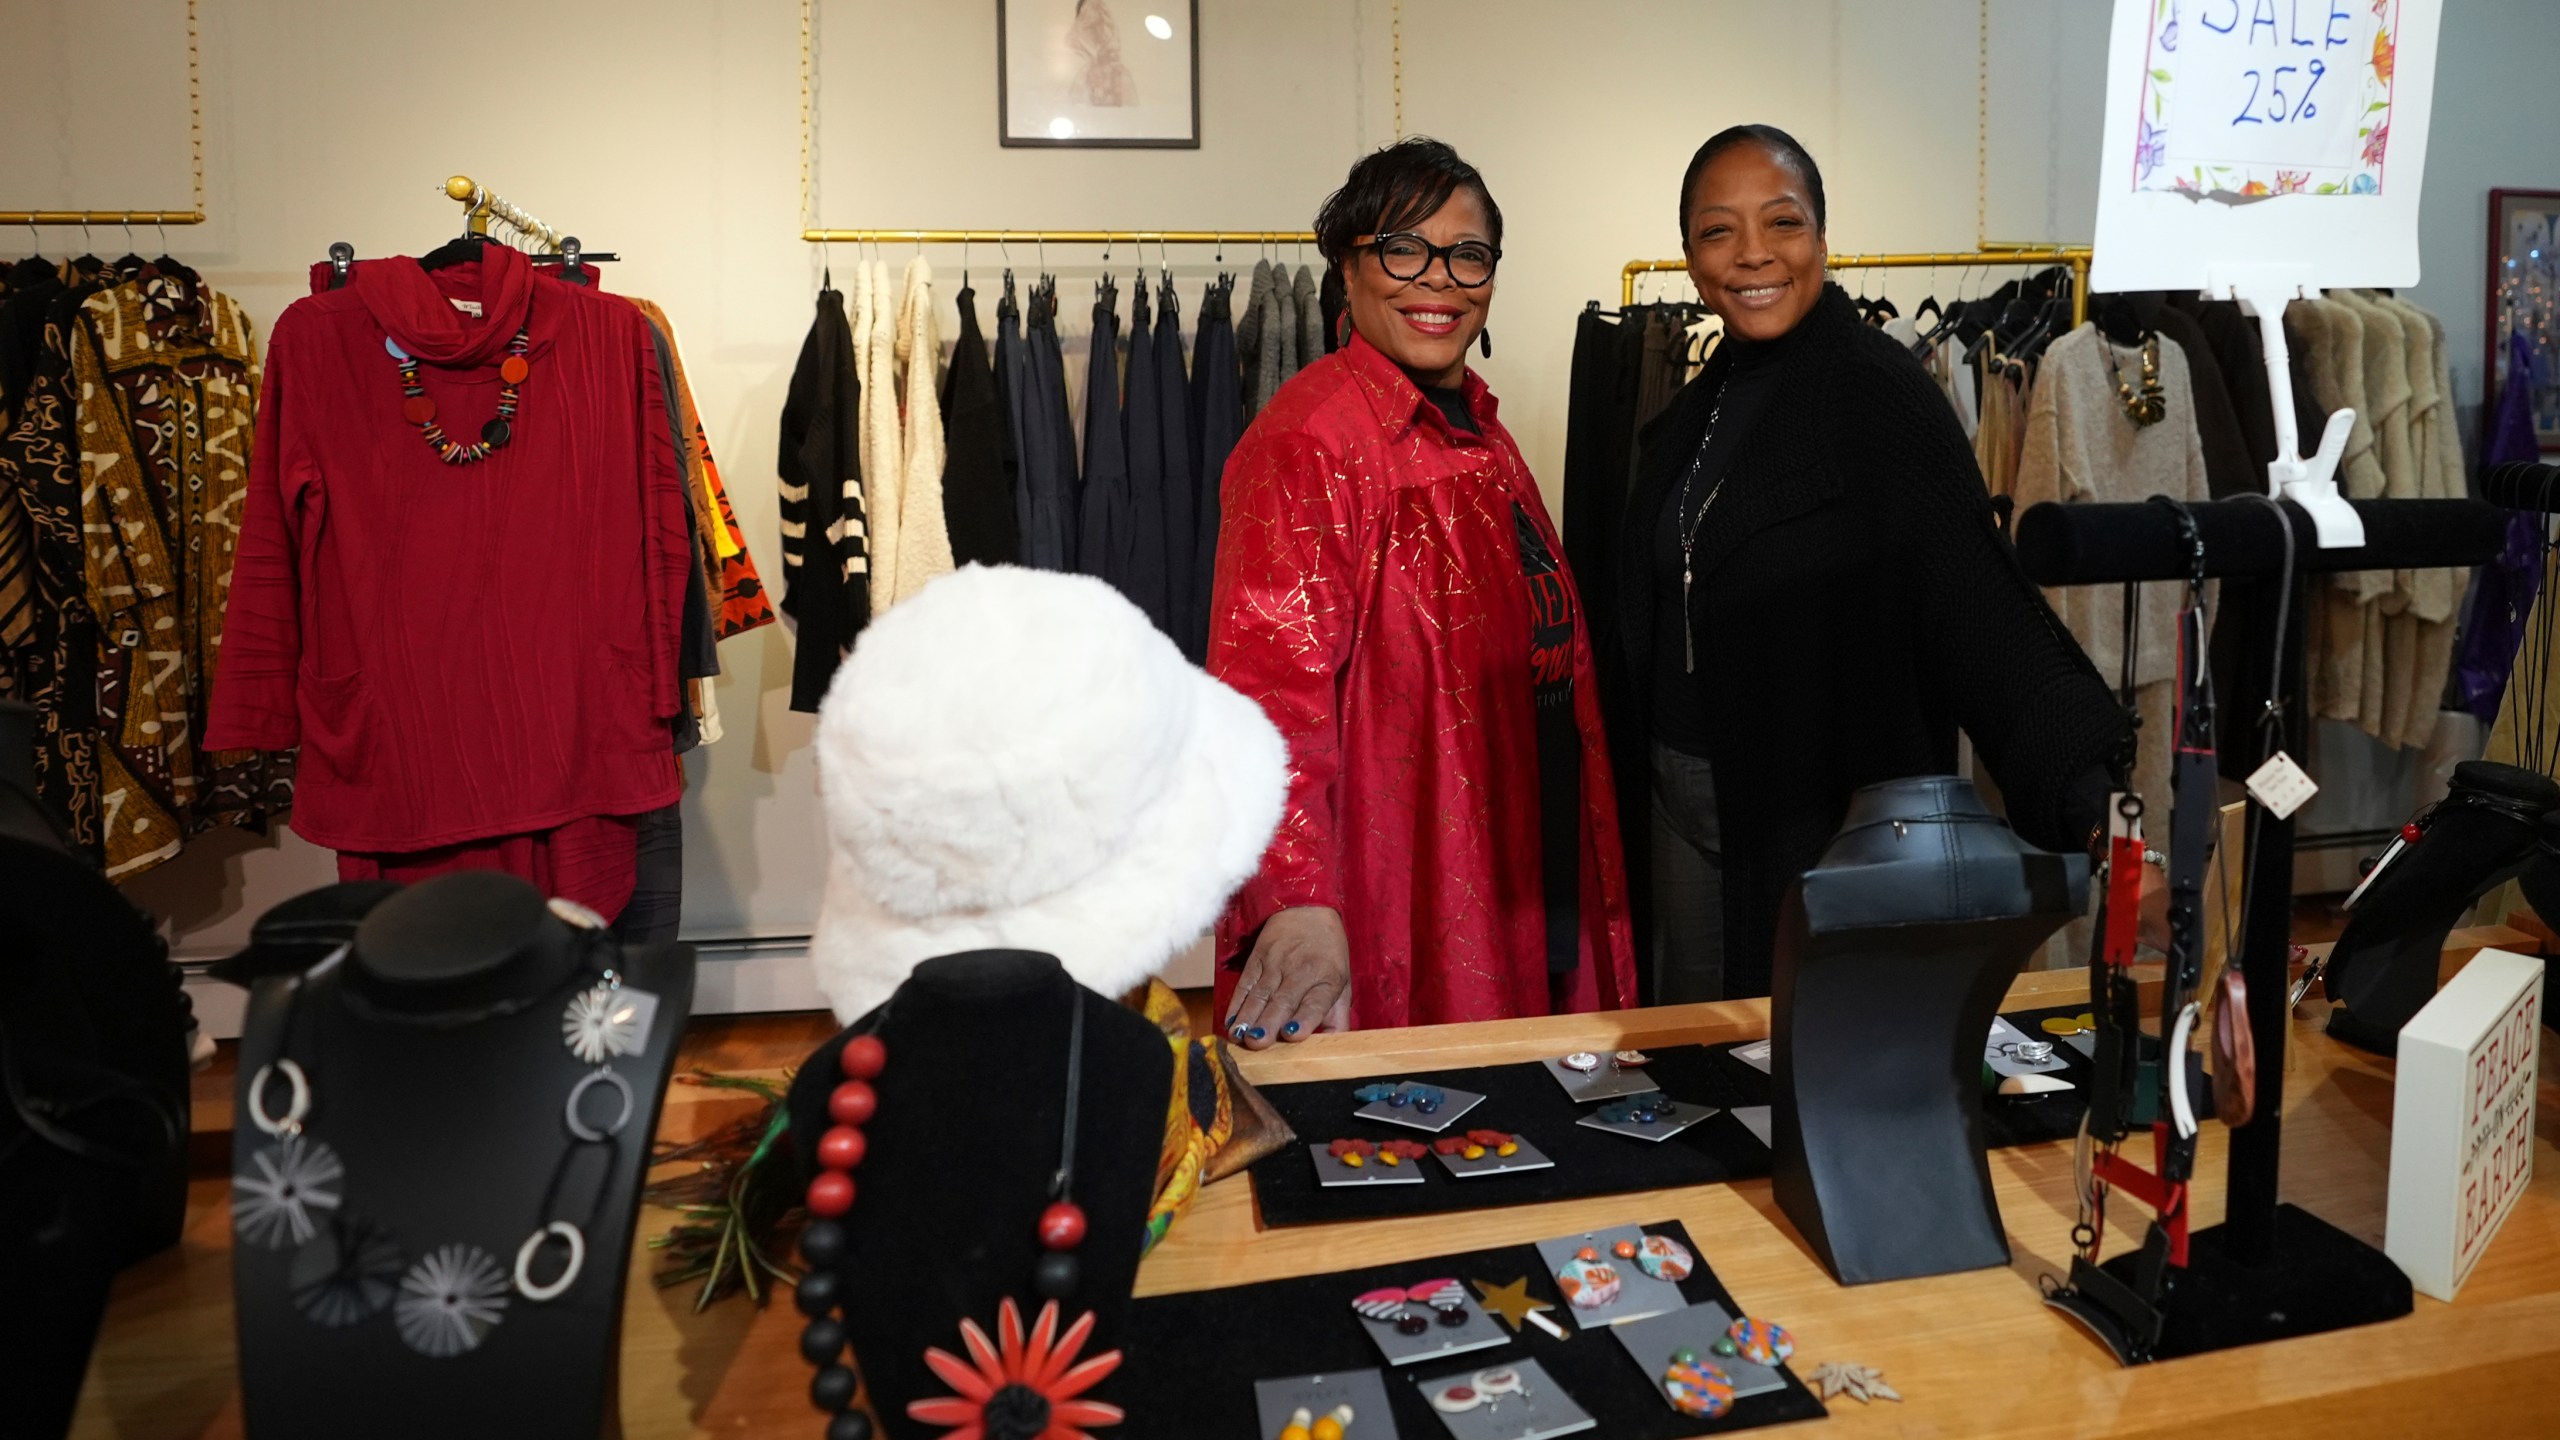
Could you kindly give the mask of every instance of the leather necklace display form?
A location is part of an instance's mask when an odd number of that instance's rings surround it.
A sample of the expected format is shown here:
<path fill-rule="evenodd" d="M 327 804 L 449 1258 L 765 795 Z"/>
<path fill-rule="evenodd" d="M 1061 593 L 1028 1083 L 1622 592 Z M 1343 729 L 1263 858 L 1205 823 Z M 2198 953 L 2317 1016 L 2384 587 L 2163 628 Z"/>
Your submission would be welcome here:
<path fill-rule="evenodd" d="M 1096 1321 L 1088 1311 L 1059 1333 L 1059 1302 L 1074 1293 L 1082 1278 L 1075 1252 L 1087 1235 L 1087 1218 L 1072 1198 L 1085 1026 L 1082 996 L 1072 1002 L 1059 1165 L 1037 1227 L 1042 1252 L 1030 1280 L 1046 1302 L 1027 1334 L 1013 1297 L 1003 1298 L 995 1340 L 972 1320 L 961 1321 L 967 1357 L 928 1347 L 925 1362 L 955 1393 L 909 1402 L 908 1417 L 978 1440 L 1034 1440 L 1122 1422 L 1120 1407 L 1080 1396 L 1120 1366 L 1118 1350 L 1076 1360 Z M 831 1125 L 814 1147 L 818 1168 L 805 1197 L 812 1218 L 799 1245 L 812 1270 L 795 1287 L 795 1304 L 809 1320 L 801 1339 L 802 1354 L 817 1370 L 810 1389 L 813 1405 L 830 1416 L 824 1440 L 872 1440 L 874 1425 L 858 1406 L 859 1377 L 844 1361 L 849 1335 L 835 1315 L 853 1302 L 834 1268 L 849 1243 L 843 1220 L 854 1202 L 852 1174 L 868 1153 L 863 1127 L 877 1114 L 878 1096 L 870 1083 L 886 1068 L 889 1053 L 877 1034 L 890 1011 L 884 1002 L 865 1031 L 848 1039 L 836 1057 L 842 1077 L 826 1102 Z"/>
<path fill-rule="evenodd" d="M 245 1246 L 293 1253 L 288 1279 L 293 1307 L 315 1324 L 335 1329 L 355 1325 L 391 1310 L 402 1343 L 428 1358 L 450 1358 L 476 1349 L 502 1321 L 512 1297 L 539 1304 L 557 1300 L 578 1283 L 587 1256 L 584 1227 L 556 1216 L 561 1182 L 575 1156 L 588 1146 L 614 1146 L 636 1111 L 635 1094 L 612 1062 L 645 1048 L 659 1002 L 654 994 L 624 985 L 619 972 L 595 957 L 618 950 L 602 918 L 574 902 L 553 899 L 549 911 L 573 928 L 587 955 L 568 983 L 575 987 L 561 1015 L 561 1042 L 575 1071 L 561 1111 L 566 1141 L 531 1227 L 515 1251 L 512 1274 L 484 1248 L 460 1241 L 431 1245 L 411 1263 L 398 1238 L 354 1209 L 346 1164 L 312 1124 L 328 1114 L 307 1071 L 287 1053 L 302 997 L 316 989 L 362 1021 L 451 1031 L 519 1012 L 558 996 L 561 987 L 456 1011 L 409 1013 L 372 1005 L 345 982 L 351 947 L 343 947 L 301 978 L 281 1026 L 279 1054 L 257 1072 L 246 1091 L 248 1121 L 271 1140 L 232 1181 L 234 1235 Z M 549 1279 L 535 1278 L 553 1249 L 565 1251 Z M 287 1094 L 281 1114 L 269 1109 L 270 1097 L 280 1082 Z M 609 1090 L 612 1098 L 589 1114 L 590 1091 Z"/>

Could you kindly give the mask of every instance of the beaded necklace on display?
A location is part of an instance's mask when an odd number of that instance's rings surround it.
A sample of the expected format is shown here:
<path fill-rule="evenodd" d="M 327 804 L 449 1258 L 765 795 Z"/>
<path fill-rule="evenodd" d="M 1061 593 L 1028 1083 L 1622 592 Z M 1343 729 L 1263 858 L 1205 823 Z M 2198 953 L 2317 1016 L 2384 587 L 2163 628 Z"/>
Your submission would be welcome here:
<path fill-rule="evenodd" d="M 2166 417 L 2165 391 L 2159 375 L 2159 339 L 2156 330 L 2138 346 L 2141 362 L 2142 387 L 2138 393 L 2122 376 L 2113 345 L 2101 332 L 2099 342 L 2108 362 L 2110 375 L 2116 382 L 2120 404 L 2135 428 L 2144 428 L 2158 423 Z"/>
<path fill-rule="evenodd" d="M 232 1177 L 234 1235 L 253 1248 L 294 1252 L 287 1282 L 294 1307 L 319 1326 L 343 1329 L 392 1308 L 402 1342 L 430 1358 L 451 1358 L 475 1349 L 502 1320 L 510 1291 L 535 1304 L 556 1300 L 576 1284 L 587 1256 L 583 1228 L 565 1220 L 545 1219 L 525 1238 L 516 1255 L 511 1280 L 499 1261 L 475 1245 L 438 1245 L 404 1270 L 402 1245 L 383 1225 L 345 1209 L 346 1166 L 333 1148 L 304 1129 L 314 1105 L 314 1087 L 298 1061 L 281 1054 L 258 1069 L 246 1092 L 248 1120 L 274 1143 L 250 1156 L 251 1166 Z M 605 968 L 572 996 L 560 1020 L 563 1045 L 587 1071 L 569 1089 L 563 1114 L 571 1139 L 561 1165 L 583 1145 L 613 1143 L 635 1114 L 635 1094 L 610 1061 L 646 1048 L 657 997 L 625 986 L 616 970 Z M 374 1010 L 338 983 L 336 993 L 347 1009 L 367 1019 L 448 1029 L 516 1013 L 542 1000 L 539 994 L 446 1016 L 403 1016 Z M 587 934 L 587 944 L 609 943 L 602 918 L 571 901 L 553 900 L 551 913 Z M 615 1091 L 620 1103 L 610 1125 L 591 1125 L 579 1110 L 588 1090 L 601 1084 Z M 533 1267 L 546 1243 L 557 1240 L 568 1248 L 561 1273 L 546 1282 L 533 1279 Z M 344 946 L 299 981 L 294 1006 L 304 987 L 332 976 L 348 955 Z M 290 1097 L 283 1115 L 271 1114 L 265 1103 L 271 1080 L 285 1081 Z M 282 1042 L 291 1040 L 293 1011 L 279 1028 Z"/>
<path fill-rule="evenodd" d="M 508 345 L 508 355 L 499 368 L 502 387 L 496 416 L 482 426 L 479 440 L 467 445 L 454 442 L 442 427 L 433 398 L 426 395 L 418 374 L 419 362 L 388 335 L 383 344 L 398 369 L 404 398 L 402 416 L 418 428 L 426 442 L 447 465 L 477 462 L 508 443 L 519 400 L 519 387 L 529 374 L 529 331 L 521 327 Z"/>
<path fill-rule="evenodd" d="M 818 1171 L 807 1186 L 806 1205 L 812 1218 L 799 1244 L 812 1269 L 796 1286 L 795 1304 L 810 1319 L 800 1339 L 803 1357 L 818 1368 L 809 1391 L 814 1405 L 831 1416 L 825 1440 L 869 1440 L 874 1432 L 869 1417 L 857 1408 L 859 1380 L 844 1358 L 850 1335 L 834 1315 L 850 1302 L 833 1267 L 844 1256 L 850 1241 L 842 1219 L 852 1207 L 856 1188 L 850 1174 L 868 1154 L 864 1127 L 877 1113 L 878 1097 L 871 1083 L 887 1066 L 887 1049 L 875 1032 L 888 1016 L 886 1005 L 874 1017 L 871 1030 L 848 1039 L 836 1057 L 841 1079 L 826 1101 L 830 1125 L 813 1147 Z M 1085 1013 L 1080 992 L 1071 1015 L 1060 1161 L 1050 1185 L 1051 1201 L 1036 1222 L 1042 1253 L 1032 1277 L 1034 1292 L 1053 1302 L 1072 1294 L 1081 1280 L 1075 1253 L 1088 1233 L 1086 1215 L 1072 1199 Z M 1010 1298 L 1005 1301 L 1009 1352 L 1020 1339 Z M 1089 1314 L 1068 1332 L 1077 1345 L 1093 1318 Z M 1042 1334 L 1052 1322 L 1044 1316 Z"/>

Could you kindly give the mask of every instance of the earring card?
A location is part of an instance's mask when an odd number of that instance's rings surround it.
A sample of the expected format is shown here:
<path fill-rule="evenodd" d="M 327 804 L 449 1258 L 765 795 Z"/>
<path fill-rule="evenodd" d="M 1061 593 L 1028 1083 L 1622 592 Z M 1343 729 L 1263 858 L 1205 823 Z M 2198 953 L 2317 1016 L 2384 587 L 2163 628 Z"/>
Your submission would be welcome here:
<path fill-rule="evenodd" d="M 1481 1103 L 1485 1097 L 1479 1093 L 1444 1087 L 1424 1087 L 1418 1082 L 1408 1082 L 1397 1086 L 1399 1096 L 1409 1097 L 1418 1089 L 1439 1088 L 1443 1097 L 1431 1114 L 1419 1113 L 1410 1097 L 1397 1104 L 1383 1099 L 1373 1102 L 1354 1112 L 1356 1118 L 1403 1126 L 1436 1134 L 1444 1131 L 1461 1116 Z"/>
<path fill-rule="evenodd" d="M 1688 1305 L 1678 1284 L 1648 1276 L 1634 1259 L 1619 1259 L 1613 1249 L 1621 1240 L 1641 1245 L 1646 1231 L 1637 1225 L 1623 1225 L 1539 1241 L 1536 1247 L 1550 1282 L 1585 1248 L 1597 1254 L 1597 1263 L 1611 1268 L 1621 1284 L 1617 1296 L 1602 1304 L 1586 1307 L 1570 1303 L 1560 1308 L 1580 1328 L 1588 1330 L 1666 1313 Z"/>
<path fill-rule="evenodd" d="M 1460 1385 L 1473 1389 L 1475 1380 L 1491 1371 L 1507 1371 L 1517 1376 L 1520 1390 L 1485 1397 L 1465 1410 L 1451 1410 L 1435 1403 L 1433 1411 L 1453 1440 L 1545 1440 L 1595 1429 L 1597 1422 L 1534 1359 L 1449 1372 L 1416 1382 L 1427 1401 Z"/>
<path fill-rule="evenodd" d="M 1326 1144 L 1310 1144 L 1307 1151 L 1317 1171 L 1319 1187 L 1349 1187 L 1379 1185 L 1418 1185 L 1425 1182 L 1421 1161 L 1403 1160 L 1389 1166 L 1376 1155 L 1365 1156 L 1360 1166 L 1354 1167 L 1331 1155 Z"/>
<path fill-rule="evenodd" d="M 1669 1368 L 1671 1355 L 1685 1348 L 1695 1352 L 1701 1364 L 1714 1364 L 1733 1385 L 1736 1400 L 1786 1389 L 1787 1380 L 1778 1367 L 1759 1365 L 1739 1357 L 1718 1355 L 1713 1348 L 1736 1319 L 1723 1305 L 1704 1301 L 1670 1313 L 1613 1327 L 1613 1334 L 1659 1395 L 1661 1376 Z"/>
<path fill-rule="evenodd" d="M 1619 1068 L 1609 1054 L 1597 1054 L 1598 1066 L 1589 1072 L 1578 1071 L 1564 1064 L 1561 1058 L 1551 1057 L 1539 1062 L 1553 1077 L 1571 1099 L 1578 1103 L 1595 1103 L 1633 1094 L 1640 1094 L 1659 1088 L 1658 1082 L 1650 1076 L 1651 1065 L 1630 1069 Z"/>
<path fill-rule="evenodd" d="M 1582 1126 L 1657 1144 L 1718 1113 L 1715 1108 L 1695 1103 L 1675 1101 L 1676 1109 L 1670 1115 L 1657 1118 L 1650 1123 L 1641 1123 L 1632 1119 L 1618 1120 L 1604 1118 L 1600 1113 L 1589 1114 L 1576 1123 Z"/>
<path fill-rule="evenodd" d="M 1393 1322 L 1368 1319 L 1348 1309 L 1353 1294 L 1342 1296 L 1345 1316 L 1361 1327 L 1391 1367 L 1412 1364 L 1502 1345 L 1510 1338 L 1499 1323 L 1484 1311 L 1470 1292 L 1462 1302 L 1465 1318 L 1460 1325 L 1446 1325 L 1429 1304 L 1414 1301 L 1409 1310 L 1429 1323 L 1420 1334 L 1404 1334 Z M 1424 1270 L 1413 1271 L 1416 1281 L 1426 1278 Z"/>
<path fill-rule="evenodd" d="M 1508 1157 L 1500 1156 L 1489 1147 L 1481 1157 L 1471 1160 L 1460 1154 L 1434 1154 L 1451 1175 L 1458 1178 L 1475 1178 L 1533 1171 L 1553 1168 L 1555 1163 L 1524 1137 L 1515 1136 L 1516 1153 Z"/>
<path fill-rule="evenodd" d="M 1345 1436 L 1369 1440 L 1398 1440 L 1383 1371 L 1373 1368 L 1262 1380 L 1255 1382 L 1255 1398 L 1260 1420 L 1257 1436 L 1277 1436 L 1297 1410 L 1304 1409 L 1312 1420 L 1330 1413 L 1336 1406 L 1349 1404 L 1355 1417 Z"/>

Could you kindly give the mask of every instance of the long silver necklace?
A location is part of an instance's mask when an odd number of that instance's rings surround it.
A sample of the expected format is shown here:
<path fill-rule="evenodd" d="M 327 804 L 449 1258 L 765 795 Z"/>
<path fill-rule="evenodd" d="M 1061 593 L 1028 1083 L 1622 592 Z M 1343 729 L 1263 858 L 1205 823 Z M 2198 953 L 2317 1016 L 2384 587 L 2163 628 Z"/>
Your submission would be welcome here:
<path fill-rule="evenodd" d="M 248 1120 L 274 1143 L 250 1156 L 251 1168 L 233 1176 L 232 1203 L 235 1236 L 256 1248 L 294 1252 L 288 1281 L 294 1306 L 315 1323 L 333 1329 L 355 1324 L 391 1308 L 403 1343 L 430 1358 L 450 1358 L 475 1349 L 503 1317 L 510 1291 L 535 1304 L 553 1300 L 570 1290 L 584 1267 L 587 1243 L 581 1226 L 545 1215 L 517 1251 L 511 1283 L 502 1262 L 472 1244 L 438 1245 L 404 1271 L 402 1246 L 381 1225 L 344 1210 L 346 1167 L 332 1147 L 304 1130 L 315 1098 L 309 1076 L 293 1058 L 281 1054 L 257 1072 L 247 1091 Z M 610 1062 L 646 1048 L 658 998 L 626 985 L 610 967 L 573 994 L 561 1017 L 562 1044 L 585 1071 L 569 1091 L 563 1112 L 572 1147 L 613 1143 L 635 1112 L 635 1096 Z M 602 1126 L 588 1123 L 579 1109 L 587 1091 L 600 1085 L 615 1092 L 616 1117 Z M 555 898 L 550 909 L 561 920 L 600 939 L 605 922 L 583 906 Z M 550 1241 L 567 1246 L 565 1264 L 555 1279 L 536 1281 L 532 1267 Z M 267 1110 L 269 1081 L 282 1079 L 290 1091 L 283 1115 Z M 344 963 L 345 946 L 297 982 L 307 987 Z M 469 1018 L 515 1013 L 528 1002 L 503 1003 Z M 289 1010 L 282 1030 L 289 1042 L 293 1019 Z"/>
<path fill-rule="evenodd" d="M 1695 542 L 1707 513 L 1712 507 L 1730 473 L 1730 465 L 1718 477 L 1694 516 L 1689 519 L 1682 537 L 1682 575 L 1681 604 L 1684 633 L 1684 673 L 1695 672 L 1694 627 L 1691 599 Z M 1679 502 L 1679 512 L 1685 514 L 1692 484 L 1698 476 L 1721 414 L 1721 403 L 1724 390 L 1720 385 L 1708 425 L 1682 483 Z"/>

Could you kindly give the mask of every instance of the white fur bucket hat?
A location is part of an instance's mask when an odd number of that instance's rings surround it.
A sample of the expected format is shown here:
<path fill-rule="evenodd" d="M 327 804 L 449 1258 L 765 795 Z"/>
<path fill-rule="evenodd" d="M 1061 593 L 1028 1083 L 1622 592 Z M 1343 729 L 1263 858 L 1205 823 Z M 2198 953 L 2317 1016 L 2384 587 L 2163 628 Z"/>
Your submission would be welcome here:
<path fill-rule="evenodd" d="M 816 747 L 832 858 L 812 953 L 818 985 L 847 1024 L 886 999 L 922 960 L 972 949 L 1011 948 L 1051 953 L 1086 988 L 1116 996 L 1141 984 L 1208 929 L 1234 890 L 1256 870 L 1279 820 L 1286 793 L 1286 744 L 1257 704 L 1190 665 L 1135 605 L 1098 578 L 974 564 L 937 580 L 868 626 L 820 706 Z"/>

